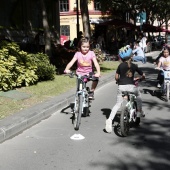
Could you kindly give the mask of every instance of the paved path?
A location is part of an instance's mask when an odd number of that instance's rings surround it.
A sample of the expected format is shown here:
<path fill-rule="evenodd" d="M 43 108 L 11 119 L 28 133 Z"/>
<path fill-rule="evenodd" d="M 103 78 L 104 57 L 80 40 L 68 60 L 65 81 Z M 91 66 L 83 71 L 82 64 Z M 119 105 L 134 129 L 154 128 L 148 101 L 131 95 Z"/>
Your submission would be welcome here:
<path fill-rule="evenodd" d="M 82 122 L 79 131 L 75 131 L 71 122 L 71 108 L 66 109 L 67 105 L 60 110 L 57 111 L 48 118 L 33 126 L 11 139 L 4 142 L 0 145 L 1 160 L 0 169 L 5 170 L 71 170 L 69 169 L 76 170 L 170 170 L 170 154 L 169 150 L 170 140 L 170 126 L 169 122 L 170 118 L 170 107 L 168 102 L 165 102 L 155 96 L 152 96 L 150 93 L 142 94 L 143 104 L 143 108 L 146 113 L 146 117 L 142 119 L 139 128 L 131 128 L 128 137 L 122 137 L 119 135 L 117 127 L 113 126 L 114 131 L 110 134 L 103 132 L 106 118 L 110 113 L 112 108 L 116 101 L 117 85 L 113 80 L 103 86 L 98 88 L 95 94 L 95 99 L 90 107 L 91 115 L 90 117 L 86 117 L 81 119 Z M 150 74 L 146 70 L 149 66 L 155 68 L 152 64 L 147 63 L 146 65 L 139 63 L 140 67 L 146 71 L 147 75 L 147 81 L 143 83 L 140 88 L 154 88 L 154 86 L 149 86 L 151 82 L 147 82 L 156 75 L 155 70 Z M 70 138 L 74 133 L 79 133 L 86 138 L 82 140 L 71 140 Z M 119 119 L 114 119 L 115 125 Z"/>
<path fill-rule="evenodd" d="M 28 128 L 49 117 L 55 112 L 60 109 L 67 105 L 72 101 L 74 97 L 75 89 L 73 89 L 65 93 L 55 97 L 52 99 L 44 102 L 22 111 L 15 114 L 4 119 L 0 120 L 0 142 L 2 142 L 12 137 Z M 149 68 L 152 66 L 149 62 L 153 62 L 153 58 L 156 58 L 159 53 L 159 51 L 154 51 L 156 52 L 147 53 L 146 56 L 148 57 L 148 63 L 144 64 L 140 63 L 138 63 L 140 67 L 145 67 L 146 71 L 151 77 L 152 73 L 151 73 L 154 68 Z M 101 77 L 98 87 L 98 88 L 103 86 L 108 83 L 112 80 L 114 79 L 114 75 L 115 71 L 113 71 L 113 72 Z M 154 85 L 152 83 L 152 79 L 150 79 L 150 85 L 150 86 Z"/>

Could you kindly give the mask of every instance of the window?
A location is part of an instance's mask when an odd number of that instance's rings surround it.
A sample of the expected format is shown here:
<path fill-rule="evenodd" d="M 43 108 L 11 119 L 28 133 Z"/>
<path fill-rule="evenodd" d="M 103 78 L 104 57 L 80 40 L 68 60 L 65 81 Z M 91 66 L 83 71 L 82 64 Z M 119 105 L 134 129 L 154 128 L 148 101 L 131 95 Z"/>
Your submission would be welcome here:
<path fill-rule="evenodd" d="M 60 0 L 59 2 L 60 8 L 60 12 L 65 12 L 69 11 L 69 0 Z"/>
<path fill-rule="evenodd" d="M 94 0 L 94 9 L 98 11 L 102 10 L 101 9 L 101 4 L 99 0 Z"/>
<path fill-rule="evenodd" d="M 70 26 L 68 25 L 63 25 L 61 26 L 60 27 L 60 33 L 61 35 L 70 36 Z"/>

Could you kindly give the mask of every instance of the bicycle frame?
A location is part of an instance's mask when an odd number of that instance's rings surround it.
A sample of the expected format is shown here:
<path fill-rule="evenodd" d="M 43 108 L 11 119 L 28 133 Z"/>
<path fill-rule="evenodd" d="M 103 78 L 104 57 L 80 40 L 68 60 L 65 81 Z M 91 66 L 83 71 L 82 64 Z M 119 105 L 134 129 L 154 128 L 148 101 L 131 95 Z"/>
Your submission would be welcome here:
<path fill-rule="evenodd" d="M 88 107 L 88 104 L 86 100 L 85 99 L 89 96 L 85 96 L 89 94 L 88 93 L 86 87 L 86 83 L 91 80 L 90 79 L 88 76 L 83 76 L 77 75 L 77 90 L 75 98 L 75 102 L 74 111 L 75 112 L 77 105 L 76 97 L 81 94 L 83 97 L 83 103 L 82 112 L 83 114 L 83 109 L 84 107 Z"/>
<path fill-rule="evenodd" d="M 170 70 L 160 70 L 163 71 L 164 75 L 164 81 L 163 85 L 164 85 L 164 90 L 166 88 L 165 85 L 168 83 L 170 83 Z"/>
<path fill-rule="evenodd" d="M 138 126 L 140 122 L 140 118 L 137 114 L 137 104 L 136 99 L 137 101 L 137 95 L 134 89 L 134 92 L 127 91 L 123 91 L 122 94 L 123 99 L 124 97 L 124 101 L 122 103 L 121 107 L 120 124 L 120 129 L 122 136 L 127 136 L 129 132 L 130 127 L 134 125 L 137 126 Z M 137 88 L 138 86 L 138 81 L 143 80 L 141 79 L 137 79 L 135 80 L 136 84 L 135 84 Z"/>
<path fill-rule="evenodd" d="M 125 92 L 127 93 L 124 97 L 125 100 L 126 98 L 127 102 L 126 106 L 128 110 L 128 111 L 130 114 L 129 122 L 130 121 L 135 121 L 136 119 L 136 115 L 135 117 L 134 112 L 136 112 L 136 110 L 134 110 L 136 95 L 134 93 L 130 92 Z"/>
<path fill-rule="evenodd" d="M 161 87 L 162 92 L 164 93 L 162 94 L 166 94 L 167 100 L 168 101 L 169 101 L 170 91 L 170 70 L 165 70 L 161 69 L 162 73 L 163 71 L 164 77 L 164 81 Z"/>
<path fill-rule="evenodd" d="M 86 87 L 86 83 L 91 80 L 92 80 L 92 76 L 90 75 L 83 75 L 85 76 L 78 75 L 72 72 L 70 74 L 69 72 L 69 77 L 72 78 L 75 76 L 77 77 L 77 82 L 76 80 L 77 87 L 75 96 L 73 112 L 73 119 L 74 128 L 75 130 L 79 130 L 79 127 L 81 123 L 81 121 L 82 113 L 84 117 L 85 117 L 89 115 L 89 89 L 90 88 Z"/>

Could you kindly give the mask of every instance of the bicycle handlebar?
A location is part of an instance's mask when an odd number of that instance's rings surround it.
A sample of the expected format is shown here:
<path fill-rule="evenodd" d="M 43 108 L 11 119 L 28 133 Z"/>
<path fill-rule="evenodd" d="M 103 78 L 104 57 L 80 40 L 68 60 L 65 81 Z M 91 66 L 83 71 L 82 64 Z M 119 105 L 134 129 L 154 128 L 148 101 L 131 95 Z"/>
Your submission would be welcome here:
<path fill-rule="evenodd" d="M 95 76 L 91 74 L 83 75 L 82 76 L 75 73 L 71 71 L 70 73 L 66 73 L 65 75 L 71 77 L 69 78 L 74 78 L 75 75 L 76 77 L 81 79 L 84 78 L 88 79 L 89 80 L 93 80 L 94 76 L 96 79 L 97 77 L 96 78 Z"/>
<path fill-rule="evenodd" d="M 164 72 L 165 71 L 170 71 L 170 70 L 166 70 L 162 68 L 157 67 L 154 69 L 159 70 Z"/>

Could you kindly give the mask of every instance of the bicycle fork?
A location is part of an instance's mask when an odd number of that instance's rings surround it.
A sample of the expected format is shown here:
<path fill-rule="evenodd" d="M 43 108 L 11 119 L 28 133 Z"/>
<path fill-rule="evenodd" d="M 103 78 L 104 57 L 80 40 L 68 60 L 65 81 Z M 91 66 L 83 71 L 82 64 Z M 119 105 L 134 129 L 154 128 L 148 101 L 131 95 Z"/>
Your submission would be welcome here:
<path fill-rule="evenodd" d="M 134 103 L 132 102 L 128 102 L 126 106 L 128 109 L 129 114 L 130 118 L 129 116 L 129 121 L 132 122 L 132 121 L 135 122 L 136 118 L 136 110 L 133 106 Z"/>

